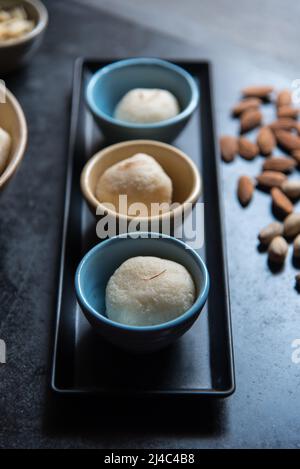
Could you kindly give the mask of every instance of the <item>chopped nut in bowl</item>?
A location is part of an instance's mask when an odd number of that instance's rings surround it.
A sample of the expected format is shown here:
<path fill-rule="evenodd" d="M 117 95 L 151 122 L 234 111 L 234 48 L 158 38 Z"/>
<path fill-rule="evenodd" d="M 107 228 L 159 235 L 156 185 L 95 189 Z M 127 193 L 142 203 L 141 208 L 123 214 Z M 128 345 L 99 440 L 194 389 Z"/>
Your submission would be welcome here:
<path fill-rule="evenodd" d="M 0 0 L 0 73 L 3 74 L 10 72 L 27 62 L 31 58 L 38 48 L 41 43 L 48 21 L 48 14 L 46 9 L 42 3 L 38 0 Z"/>
<path fill-rule="evenodd" d="M 0 42 L 7 41 L 19 38 L 25 35 L 33 30 L 35 26 L 35 22 L 31 19 L 29 19 L 28 15 L 25 9 L 21 3 L 19 6 L 13 6 L 12 8 L 4 9 L 5 8 L 0 9 Z"/>

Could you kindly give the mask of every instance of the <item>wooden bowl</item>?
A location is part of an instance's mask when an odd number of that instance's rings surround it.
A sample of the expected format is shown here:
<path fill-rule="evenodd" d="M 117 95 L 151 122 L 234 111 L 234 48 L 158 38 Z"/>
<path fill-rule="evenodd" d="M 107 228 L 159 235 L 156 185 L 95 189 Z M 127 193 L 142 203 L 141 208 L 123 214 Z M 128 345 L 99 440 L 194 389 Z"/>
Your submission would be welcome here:
<path fill-rule="evenodd" d="M 95 195 L 96 186 L 99 178 L 107 168 L 137 153 L 145 153 L 151 155 L 162 167 L 172 180 L 173 186 L 173 203 L 180 204 L 172 210 L 161 214 L 147 217 L 137 217 L 144 222 L 162 221 L 165 219 L 171 219 L 181 220 L 184 210 L 187 215 L 186 209 L 196 203 L 201 193 L 201 178 L 198 169 L 190 158 L 181 151 L 173 146 L 158 141 L 146 140 L 133 140 L 112 145 L 102 150 L 93 156 L 86 164 L 81 175 L 81 190 L 91 210 L 94 215 L 101 213 L 110 215 L 120 221 L 128 223 L 137 218 L 132 216 L 112 211 L 103 204 L 99 202 Z"/>
<path fill-rule="evenodd" d="M 0 189 L 1 191 L 15 173 L 23 158 L 26 149 L 28 133 L 27 126 L 24 114 L 20 105 L 14 96 L 6 89 L 6 103 L 0 103 L 0 126 L 10 134 L 12 141 L 11 149 L 8 161 L 4 170 L 0 176 Z"/>

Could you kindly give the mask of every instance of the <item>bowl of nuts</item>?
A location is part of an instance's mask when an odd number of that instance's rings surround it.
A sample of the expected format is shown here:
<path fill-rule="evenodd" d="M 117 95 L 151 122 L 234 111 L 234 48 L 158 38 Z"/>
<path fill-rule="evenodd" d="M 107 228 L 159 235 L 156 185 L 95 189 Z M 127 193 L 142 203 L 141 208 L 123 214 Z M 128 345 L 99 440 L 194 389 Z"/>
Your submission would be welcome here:
<path fill-rule="evenodd" d="M 48 15 L 47 10 L 43 4 L 38 0 L 0 0 L 0 74 L 5 74 L 12 71 L 28 62 L 37 50 L 42 41 L 44 33 L 48 23 Z"/>

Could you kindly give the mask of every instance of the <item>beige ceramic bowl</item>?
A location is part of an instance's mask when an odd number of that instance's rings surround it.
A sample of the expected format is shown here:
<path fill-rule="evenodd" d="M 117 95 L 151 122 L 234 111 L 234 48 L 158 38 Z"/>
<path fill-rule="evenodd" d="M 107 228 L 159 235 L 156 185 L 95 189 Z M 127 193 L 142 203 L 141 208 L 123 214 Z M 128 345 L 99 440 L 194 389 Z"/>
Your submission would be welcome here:
<path fill-rule="evenodd" d="M 10 72 L 28 62 L 37 50 L 42 42 L 43 36 L 48 23 L 48 16 L 47 9 L 40 0 L 0 0 L 0 8 L 7 8 L 22 5 L 26 11 L 29 19 L 32 19 L 35 23 L 34 29 L 30 32 L 19 38 L 0 42 L 0 73 L 3 74 Z"/>
<path fill-rule="evenodd" d="M 133 140 L 112 145 L 102 150 L 93 156 L 86 164 L 81 175 L 81 190 L 93 214 L 96 215 L 97 207 L 102 212 L 116 218 L 119 222 L 122 220 L 128 223 L 132 220 L 137 218 L 128 215 L 114 212 L 110 210 L 98 201 L 95 195 L 96 186 L 99 178 L 106 169 L 118 162 L 132 156 L 137 153 L 145 153 L 151 155 L 162 167 L 172 180 L 173 186 L 173 202 L 181 204 L 169 212 L 151 217 L 139 217 L 138 220 L 143 221 L 150 221 L 168 219 L 172 219 L 181 220 L 184 208 L 191 207 L 195 204 L 199 197 L 201 192 L 201 178 L 198 169 L 189 157 L 181 151 L 173 146 L 161 142 L 149 140 Z M 189 210 L 184 213 L 187 214 Z"/>
<path fill-rule="evenodd" d="M 0 190 L 2 190 L 6 183 L 10 180 L 17 169 L 24 155 L 27 142 L 27 134 L 28 134 L 26 121 L 20 105 L 14 96 L 6 89 L 6 103 L 0 103 L 0 126 L 9 133 L 12 139 L 12 145 L 7 165 L 2 174 L 0 174 Z"/>

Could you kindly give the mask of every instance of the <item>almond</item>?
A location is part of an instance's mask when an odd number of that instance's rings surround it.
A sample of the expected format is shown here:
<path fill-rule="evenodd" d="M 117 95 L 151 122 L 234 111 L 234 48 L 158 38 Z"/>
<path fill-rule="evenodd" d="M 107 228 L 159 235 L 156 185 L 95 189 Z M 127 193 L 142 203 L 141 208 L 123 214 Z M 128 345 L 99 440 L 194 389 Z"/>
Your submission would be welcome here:
<path fill-rule="evenodd" d="M 296 162 L 295 160 L 291 158 L 277 157 L 273 157 L 266 160 L 263 165 L 263 170 L 267 170 L 284 172 L 291 172 L 296 166 Z"/>
<path fill-rule="evenodd" d="M 291 213 L 284 221 L 284 235 L 288 237 L 294 237 L 299 234 L 300 234 L 300 213 Z"/>
<path fill-rule="evenodd" d="M 238 139 L 235 137 L 227 135 L 225 135 L 220 138 L 220 144 L 222 159 L 227 162 L 232 162 L 235 157 L 238 151 Z"/>
<path fill-rule="evenodd" d="M 281 190 L 290 198 L 295 199 L 300 197 L 300 180 L 285 180 L 281 186 Z"/>
<path fill-rule="evenodd" d="M 269 259 L 271 262 L 278 263 L 280 264 L 284 262 L 288 252 L 288 245 L 285 239 L 281 236 L 276 236 L 271 242 L 268 249 Z"/>
<path fill-rule="evenodd" d="M 272 131 L 269 127 L 264 127 L 259 130 L 259 132 L 257 138 L 257 143 L 261 154 L 266 155 L 271 154 L 273 150 L 276 145 L 276 140 L 274 135 Z"/>
<path fill-rule="evenodd" d="M 241 132 L 246 132 L 260 125 L 261 125 L 262 118 L 262 114 L 259 110 L 255 110 L 251 109 L 242 113 L 240 120 L 240 128 Z"/>
<path fill-rule="evenodd" d="M 280 172 L 272 171 L 265 171 L 256 177 L 258 184 L 266 188 L 279 187 L 283 184 L 282 183 L 286 180 L 286 175 Z"/>
<path fill-rule="evenodd" d="M 300 137 L 289 132 L 285 130 L 275 130 L 275 134 L 278 144 L 290 152 L 294 150 L 300 149 Z"/>
<path fill-rule="evenodd" d="M 274 121 L 268 126 L 273 130 L 289 130 L 296 129 L 297 131 L 297 124 L 294 119 L 288 118 L 281 118 L 279 119 Z"/>
<path fill-rule="evenodd" d="M 300 233 L 295 239 L 293 243 L 293 256 L 296 258 L 300 258 Z"/>
<path fill-rule="evenodd" d="M 247 176 L 241 176 L 238 181 L 238 189 L 237 191 L 239 200 L 242 206 L 244 206 L 248 205 L 248 204 L 252 198 L 254 190 L 254 185 L 252 180 Z"/>
<path fill-rule="evenodd" d="M 256 98 L 248 98 L 239 102 L 233 107 L 232 111 L 232 115 L 234 116 L 238 116 L 242 114 L 244 112 L 248 110 L 253 110 L 257 109 L 260 105 L 262 101 L 260 99 Z"/>
<path fill-rule="evenodd" d="M 284 215 L 286 216 L 292 213 L 294 208 L 292 203 L 288 198 L 279 188 L 275 187 L 274 186 L 271 190 L 271 194 L 274 208 Z"/>
<path fill-rule="evenodd" d="M 265 245 L 269 245 L 273 238 L 275 238 L 275 237 L 283 234 L 283 224 L 279 222 L 272 222 L 260 231 L 258 238 L 261 243 Z"/>
<path fill-rule="evenodd" d="M 239 139 L 238 146 L 239 144 L 238 150 L 239 154 L 244 158 L 248 160 L 252 160 L 254 158 L 258 155 L 259 151 L 258 145 L 252 142 L 246 138 L 244 137 L 240 137 Z"/>
<path fill-rule="evenodd" d="M 242 92 L 243 96 L 248 97 L 255 97 L 265 99 L 265 98 L 269 98 L 270 93 L 275 89 L 271 86 L 251 86 L 243 89 Z"/>
<path fill-rule="evenodd" d="M 276 103 L 277 107 L 284 106 L 292 104 L 292 97 L 291 93 L 289 89 L 284 89 L 278 93 L 276 100 Z"/>
<path fill-rule="evenodd" d="M 282 106 L 278 108 L 277 113 L 278 118 L 291 118 L 295 119 L 297 118 L 299 114 L 299 110 L 290 106 Z"/>
<path fill-rule="evenodd" d="M 293 150 L 291 153 L 292 156 L 295 160 L 297 164 L 300 164 L 300 149 L 296 150 Z"/>
<path fill-rule="evenodd" d="M 296 130 L 299 135 L 300 135 L 300 122 L 294 120 L 295 124 L 294 122 L 294 129 Z"/>

